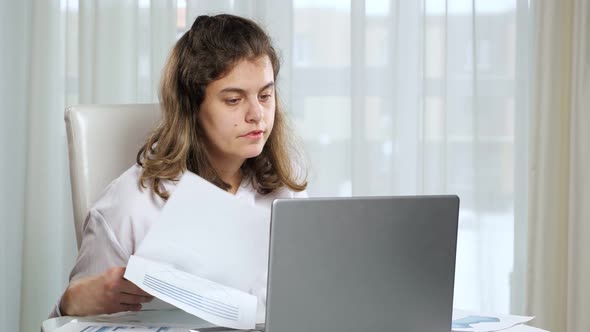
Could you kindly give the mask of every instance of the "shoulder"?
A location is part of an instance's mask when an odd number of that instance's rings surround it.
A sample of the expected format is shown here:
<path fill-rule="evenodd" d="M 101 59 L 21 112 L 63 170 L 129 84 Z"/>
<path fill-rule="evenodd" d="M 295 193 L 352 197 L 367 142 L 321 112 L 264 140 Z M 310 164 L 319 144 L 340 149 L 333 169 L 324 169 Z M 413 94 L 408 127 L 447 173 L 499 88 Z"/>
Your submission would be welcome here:
<path fill-rule="evenodd" d="M 148 188 L 144 188 L 139 184 L 139 180 L 142 170 L 140 166 L 136 164 L 130 168 L 109 184 L 93 205 L 93 209 L 99 210 L 103 215 L 106 214 L 116 212 L 115 210 L 125 210 L 127 213 L 132 211 L 136 208 L 141 208 L 144 204 L 153 205 L 163 205 L 164 202 Z"/>
<path fill-rule="evenodd" d="M 86 221 L 85 228 L 91 222 L 100 224 L 93 227 L 104 227 L 114 236 L 124 250 L 132 254 L 147 232 L 154 220 L 158 217 L 165 202 L 150 189 L 141 187 L 139 180 L 142 170 L 141 166 L 136 164 L 110 183 L 92 206 Z M 167 189 L 172 184 L 165 184 Z"/>

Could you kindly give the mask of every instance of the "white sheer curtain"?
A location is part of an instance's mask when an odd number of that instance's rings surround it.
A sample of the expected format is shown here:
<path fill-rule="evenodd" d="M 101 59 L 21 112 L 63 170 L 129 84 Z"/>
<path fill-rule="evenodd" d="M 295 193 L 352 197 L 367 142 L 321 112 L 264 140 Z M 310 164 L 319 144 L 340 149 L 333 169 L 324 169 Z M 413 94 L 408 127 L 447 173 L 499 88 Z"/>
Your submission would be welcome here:
<path fill-rule="evenodd" d="M 128 103 L 157 101 L 156 85 L 169 48 L 199 14 L 228 12 L 253 18 L 268 28 L 284 58 L 278 87 L 299 134 L 303 138 L 312 167 L 309 191 L 311 196 L 428 194 L 455 193 L 462 197 L 456 282 L 455 307 L 499 312 L 522 311 L 522 275 L 519 271 L 525 251 L 514 239 L 525 230 L 526 207 L 527 103 L 530 30 L 528 0 L 477 1 L 467 0 L 276 0 L 272 1 L 236 0 L 175 0 L 31 1 L 0 2 L 0 30 L 2 79 L 0 97 L 2 113 L 0 129 L 4 143 L 1 224 L 0 330 L 36 330 L 65 286 L 75 252 L 63 117 L 64 106 L 77 103 Z"/>
<path fill-rule="evenodd" d="M 25 56 L 28 52 L 28 28 L 26 20 L 28 8 L 24 2 L 12 3 L 0 1 L 0 43 L 2 50 L 0 57 L 0 134 L 3 150 L 0 165 L 0 232 L 0 329 L 8 331 L 19 331 L 18 326 L 21 303 L 20 299 L 22 259 L 22 247 L 24 216 L 24 200 L 26 172 L 27 148 L 27 116 L 26 112 L 27 100 L 24 94 L 27 84 L 27 60 Z"/>

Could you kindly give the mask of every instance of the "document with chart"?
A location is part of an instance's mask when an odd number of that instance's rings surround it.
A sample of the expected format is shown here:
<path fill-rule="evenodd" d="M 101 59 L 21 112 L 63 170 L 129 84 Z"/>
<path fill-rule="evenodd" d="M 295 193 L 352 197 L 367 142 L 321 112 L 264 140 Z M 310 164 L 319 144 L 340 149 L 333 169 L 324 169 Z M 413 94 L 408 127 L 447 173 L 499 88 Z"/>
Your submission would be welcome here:
<path fill-rule="evenodd" d="M 488 332 L 501 331 L 510 332 L 514 327 L 514 331 L 521 330 L 520 326 L 530 321 L 535 317 L 531 316 L 504 315 L 476 312 L 463 310 L 455 308 L 454 307 L 452 317 L 452 331 L 457 332 Z M 534 332 L 533 328 L 525 327 L 523 329 L 528 329 L 532 332 Z"/>
<path fill-rule="evenodd" d="M 130 324 L 97 323 L 89 322 L 84 322 L 70 321 L 53 332 L 186 332 L 187 328 L 168 326 L 152 325 Z"/>
<path fill-rule="evenodd" d="M 264 306 L 266 291 L 270 216 L 268 212 L 226 192 L 194 174 L 186 171 L 163 209 L 160 217 L 153 225 L 135 254 L 129 260 L 125 277 L 152 295 L 179 308 L 217 325 L 239 329 L 251 329 L 264 320 Z"/>

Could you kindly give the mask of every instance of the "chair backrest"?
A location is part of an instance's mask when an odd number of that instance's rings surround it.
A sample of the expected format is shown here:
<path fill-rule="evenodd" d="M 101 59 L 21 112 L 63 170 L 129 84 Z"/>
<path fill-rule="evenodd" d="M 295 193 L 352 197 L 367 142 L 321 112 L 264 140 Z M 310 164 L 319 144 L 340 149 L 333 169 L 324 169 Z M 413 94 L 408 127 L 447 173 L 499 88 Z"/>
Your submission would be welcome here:
<path fill-rule="evenodd" d="M 70 107 L 65 110 L 65 118 L 68 142 L 70 175 L 76 236 L 78 247 L 80 248 L 83 222 L 90 207 L 109 183 L 116 178 L 135 163 L 137 153 L 161 117 L 160 109 L 158 104 L 135 104 L 133 105 L 82 105 Z"/>

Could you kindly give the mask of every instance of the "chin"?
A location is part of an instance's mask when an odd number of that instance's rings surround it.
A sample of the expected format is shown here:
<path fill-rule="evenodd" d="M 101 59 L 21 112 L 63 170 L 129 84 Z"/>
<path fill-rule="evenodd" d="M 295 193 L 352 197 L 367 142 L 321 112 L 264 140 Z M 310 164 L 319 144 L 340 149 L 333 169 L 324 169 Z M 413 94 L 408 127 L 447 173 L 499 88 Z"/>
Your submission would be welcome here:
<path fill-rule="evenodd" d="M 263 149 L 261 148 L 257 149 L 251 149 L 250 151 L 246 151 L 243 155 L 243 158 L 248 159 L 257 157 L 262 153 Z"/>

